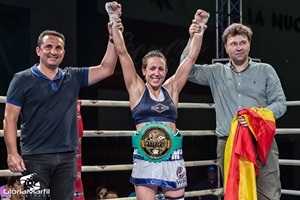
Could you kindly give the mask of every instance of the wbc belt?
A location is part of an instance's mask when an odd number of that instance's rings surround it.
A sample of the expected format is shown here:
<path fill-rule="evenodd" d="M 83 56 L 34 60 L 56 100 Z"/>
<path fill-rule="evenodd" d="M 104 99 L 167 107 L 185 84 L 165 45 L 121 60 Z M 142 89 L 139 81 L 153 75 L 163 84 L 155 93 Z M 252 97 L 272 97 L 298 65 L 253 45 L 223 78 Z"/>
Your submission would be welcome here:
<path fill-rule="evenodd" d="M 169 158 L 175 150 L 182 148 L 182 135 L 179 134 L 175 136 L 175 133 L 166 125 L 161 122 L 150 122 L 144 126 L 134 135 L 132 135 L 132 146 L 137 149 L 139 154 L 146 160 L 152 162 L 160 162 L 165 160 Z"/>

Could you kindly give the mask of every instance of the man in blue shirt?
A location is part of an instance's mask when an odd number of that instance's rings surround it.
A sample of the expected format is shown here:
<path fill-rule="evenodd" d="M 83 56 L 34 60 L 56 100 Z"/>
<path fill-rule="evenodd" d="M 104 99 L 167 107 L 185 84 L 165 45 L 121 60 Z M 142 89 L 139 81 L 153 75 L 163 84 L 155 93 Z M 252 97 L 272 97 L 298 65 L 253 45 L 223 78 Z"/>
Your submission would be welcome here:
<path fill-rule="evenodd" d="M 69 200 L 73 199 L 77 167 L 76 162 L 75 151 L 78 146 L 77 119 L 77 101 L 80 89 L 98 82 L 113 74 L 116 64 L 118 56 L 111 40 L 109 40 L 106 52 L 100 64 L 96 66 L 76 68 L 76 67 L 59 68 L 65 54 L 65 38 L 63 34 L 53 30 L 45 30 L 39 35 L 36 52 L 39 57 L 39 63 L 34 65 L 30 68 L 15 74 L 8 88 L 5 111 L 4 126 L 4 135 L 7 151 L 7 162 L 9 169 L 13 172 L 22 172 L 21 180 L 25 187 L 26 199 L 47 199 L 49 195 L 51 199 L 60 200 Z M 21 125 L 21 136 L 20 140 L 21 152 L 21 157 L 18 151 L 17 144 L 17 123 L 20 114 L 22 118 Z M 108 25 L 109 34 L 111 35 L 112 24 L 111 21 Z M 117 14 L 121 14 L 120 8 Z M 120 31 L 124 28 L 119 26 Z"/>

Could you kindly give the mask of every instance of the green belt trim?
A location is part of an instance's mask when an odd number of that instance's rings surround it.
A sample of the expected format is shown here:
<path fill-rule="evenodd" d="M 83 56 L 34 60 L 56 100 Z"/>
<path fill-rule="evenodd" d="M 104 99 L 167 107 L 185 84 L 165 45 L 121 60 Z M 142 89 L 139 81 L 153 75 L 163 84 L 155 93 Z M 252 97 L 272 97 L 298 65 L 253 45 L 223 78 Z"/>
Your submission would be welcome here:
<path fill-rule="evenodd" d="M 139 154 L 146 160 L 152 162 L 160 162 L 165 160 L 171 157 L 171 156 L 175 150 L 182 148 L 182 141 L 183 137 L 184 136 L 180 135 L 175 136 L 174 132 L 166 125 L 161 122 L 150 122 L 141 128 L 136 135 L 132 135 L 132 146 L 137 149 Z M 151 157 L 147 154 L 144 151 L 141 144 L 142 142 L 142 137 L 145 132 L 149 129 L 152 129 L 156 127 L 159 127 L 157 128 L 163 129 L 169 134 L 170 138 L 170 146 L 167 152 L 159 158 L 155 158 Z"/>

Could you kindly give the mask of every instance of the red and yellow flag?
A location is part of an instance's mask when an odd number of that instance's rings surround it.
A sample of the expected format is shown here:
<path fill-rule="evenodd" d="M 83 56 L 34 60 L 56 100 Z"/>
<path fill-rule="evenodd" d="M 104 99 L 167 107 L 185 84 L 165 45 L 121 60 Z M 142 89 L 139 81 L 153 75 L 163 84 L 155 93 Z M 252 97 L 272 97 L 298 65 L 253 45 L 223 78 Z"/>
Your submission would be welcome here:
<path fill-rule="evenodd" d="M 276 125 L 274 115 L 270 109 L 258 107 L 252 107 L 254 108 L 240 110 L 233 119 L 231 124 L 230 133 L 225 147 L 224 164 L 224 182 L 225 200 L 257 200 L 256 177 L 258 171 L 256 156 L 258 156 L 263 166 L 264 165 L 276 131 Z M 246 120 L 249 127 L 242 126 L 238 123 L 237 116 L 243 116 Z M 253 143 L 253 137 L 257 143 L 256 147 Z"/>

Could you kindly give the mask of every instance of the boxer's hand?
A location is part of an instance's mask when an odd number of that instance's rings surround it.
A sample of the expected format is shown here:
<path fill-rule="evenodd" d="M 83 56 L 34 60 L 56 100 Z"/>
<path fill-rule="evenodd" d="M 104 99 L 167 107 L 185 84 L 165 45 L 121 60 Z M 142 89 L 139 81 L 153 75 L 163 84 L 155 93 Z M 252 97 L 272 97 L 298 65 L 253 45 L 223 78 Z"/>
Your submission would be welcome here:
<path fill-rule="evenodd" d="M 198 9 L 195 14 L 194 18 L 197 22 L 197 23 L 206 25 L 205 24 L 207 23 L 210 16 L 211 15 L 207 12 L 203 10 L 199 9 Z"/>
<path fill-rule="evenodd" d="M 122 13 L 121 10 L 121 4 L 117 3 L 119 2 L 114 1 L 112 2 L 108 2 L 105 4 L 105 8 L 109 16 L 109 18 L 111 22 L 116 22 L 114 21 L 118 20 Z"/>
<path fill-rule="evenodd" d="M 198 23 L 199 27 L 199 31 L 194 34 L 196 34 L 203 35 L 205 30 L 206 30 L 207 26 L 206 23 L 207 23 L 210 16 L 211 15 L 207 12 L 203 10 L 199 9 L 198 9 L 195 14 L 194 19 L 197 25 Z"/>

